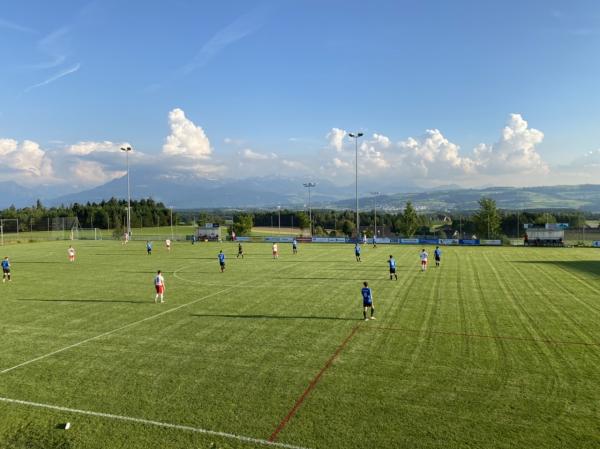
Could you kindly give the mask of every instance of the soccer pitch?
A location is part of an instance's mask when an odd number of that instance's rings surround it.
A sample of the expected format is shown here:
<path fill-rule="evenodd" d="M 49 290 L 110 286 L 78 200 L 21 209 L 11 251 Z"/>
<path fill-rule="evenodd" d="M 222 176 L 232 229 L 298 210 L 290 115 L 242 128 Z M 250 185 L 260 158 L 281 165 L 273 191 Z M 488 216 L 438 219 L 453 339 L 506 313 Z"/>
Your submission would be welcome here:
<path fill-rule="evenodd" d="M 176 243 L 170 253 L 156 241 L 153 255 L 146 255 L 144 242 L 76 241 L 77 263 L 67 262 L 68 241 L 5 246 L 2 251 L 11 258 L 13 282 L 0 285 L 0 448 L 263 448 L 274 442 L 279 447 L 317 449 L 366 448 L 599 448 L 600 441 L 600 265 L 596 249 L 576 249 L 443 247 L 443 267 L 419 272 L 419 246 L 363 247 L 363 262 L 355 262 L 352 245 L 304 244 L 295 257 L 289 244 L 280 244 L 280 260 L 272 260 L 269 244 L 244 244 L 245 259 L 236 259 L 237 243 Z M 375 298 L 376 321 L 363 322 L 360 292 L 363 280 L 368 280 Z M 166 277 L 166 304 L 155 304 L 152 280 L 158 268 Z M 386 262 L 391 253 L 398 262 L 398 281 L 390 281 Z M 216 253 L 222 248 L 227 255 L 227 270 L 220 274 Z M 56 428 L 67 421 L 73 425 L 69 431 Z"/>

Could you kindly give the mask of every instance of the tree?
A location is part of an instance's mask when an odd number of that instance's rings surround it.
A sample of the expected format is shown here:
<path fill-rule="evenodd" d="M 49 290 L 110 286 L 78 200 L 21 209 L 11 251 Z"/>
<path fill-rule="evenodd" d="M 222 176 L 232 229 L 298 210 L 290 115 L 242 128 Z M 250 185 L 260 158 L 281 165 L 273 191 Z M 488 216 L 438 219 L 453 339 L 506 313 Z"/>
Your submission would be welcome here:
<path fill-rule="evenodd" d="M 299 212 L 295 214 L 295 223 L 296 221 L 298 227 L 303 230 L 310 227 L 310 222 L 309 218 L 305 212 Z"/>
<path fill-rule="evenodd" d="M 251 233 L 253 225 L 253 216 L 250 214 L 240 214 L 236 216 L 235 215 L 234 220 L 233 229 L 237 235 L 247 235 Z"/>
<path fill-rule="evenodd" d="M 484 197 L 479 200 L 479 210 L 474 214 L 473 218 L 476 228 L 476 230 L 479 236 L 487 236 L 487 238 L 497 237 L 500 235 L 501 223 L 501 217 L 495 201 L 493 199 Z"/>
<path fill-rule="evenodd" d="M 413 236 L 419 225 L 419 218 L 410 200 L 406 204 L 404 211 L 400 220 L 400 227 L 401 233 L 408 237 Z"/>
<path fill-rule="evenodd" d="M 353 235 L 355 228 L 355 223 L 349 220 L 343 220 L 341 227 L 343 233 L 348 236 L 352 236 L 352 233 Z"/>

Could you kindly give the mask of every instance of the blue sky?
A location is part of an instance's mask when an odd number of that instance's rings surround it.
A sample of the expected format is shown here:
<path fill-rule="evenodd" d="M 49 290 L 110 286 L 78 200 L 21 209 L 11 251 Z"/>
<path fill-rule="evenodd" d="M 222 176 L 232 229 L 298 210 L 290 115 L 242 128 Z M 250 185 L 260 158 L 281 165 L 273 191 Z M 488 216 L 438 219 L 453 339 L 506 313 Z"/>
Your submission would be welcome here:
<path fill-rule="evenodd" d="M 352 147 L 347 130 L 363 130 L 361 173 L 366 177 L 406 180 L 417 185 L 446 184 L 537 184 L 593 182 L 593 170 L 600 162 L 600 89 L 600 1 L 486 1 L 223 1 L 111 1 L 4 1 L 0 13 L 0 158 L 8 161 L 0 171 L 0 179 L 12 179 L 31 185 L 71 183 L 82 187 L 122 175 L 122 161 L 112 162 L 120 144 L 127 142 L 138 152 L 138 164 L 158 164 L 185 175 L 237 177 L 275 173 L 319 176 L 346 183 L 352 173 Z"/>

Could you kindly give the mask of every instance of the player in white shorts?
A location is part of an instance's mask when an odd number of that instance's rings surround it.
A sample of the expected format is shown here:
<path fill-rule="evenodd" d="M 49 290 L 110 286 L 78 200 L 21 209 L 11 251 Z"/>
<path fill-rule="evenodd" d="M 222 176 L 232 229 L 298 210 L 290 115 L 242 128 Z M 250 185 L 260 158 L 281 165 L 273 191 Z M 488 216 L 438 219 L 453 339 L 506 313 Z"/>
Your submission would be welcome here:
<path fill-rule="evenodd" d="M 427 269 L 428 261 L 428 254 L 425 250 L 423 248 L 420 254 L 421 266 L 421 270 L 424 271 Z"/>
<path fill-rule="evenodd" d="M 154 302 L 157 303 L 160 298 L 160 303 L 164 303 L 164 299 L 165 283 L 161 270 L 158 270 L 158 271 L 154 279 L 154 283 L 156 292 L 156 294 Z"/>
<path fill-rule="evenodd" d="M 74 248 L 71 246 L 69 246 L 68 251 L 68 255 L 70 263 L 75 261 L 75 257 L 76 253 Z"/>
<path fill-rule="evenodd" d="M 171 249 L 171 241 L 170 239 L 166 239 L 165 242 L 166 247 L 169 252 Z"/>

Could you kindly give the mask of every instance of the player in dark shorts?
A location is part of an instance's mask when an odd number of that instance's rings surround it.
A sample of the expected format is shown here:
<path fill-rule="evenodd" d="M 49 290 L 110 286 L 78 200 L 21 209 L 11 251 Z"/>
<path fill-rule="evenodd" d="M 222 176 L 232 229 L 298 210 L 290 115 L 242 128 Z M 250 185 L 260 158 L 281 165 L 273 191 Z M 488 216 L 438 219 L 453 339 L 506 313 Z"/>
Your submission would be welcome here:
<path fill-rule="evenodd" d="M 219 254 L 218 253 L 218 258 L 221 272 L 224 272 L 225 270 L 225 255 L 221 250 Z"/>
<path fill-rule="evenodd" d="M 392 255 L 390 255 L 389 258 L 388 262 L 389 266 L 390 279 L 391 281 L 394 276 L 396 281 L 397 280 L 396 267 L 396 262 Z"/>
<path fill-rule="evenodd" d="M 292 244 L 293 250 L 293 254 L 297 254 L 298 251 L 297 246 L 297 241 L 294 237 Z"/>
<path fill-rule="evenodd" d="M 434 255 L 436 267 L 439 267 L 441 264 L 441 251 L 439 247 L 440 246 L 437 246 L 434 252 Z"/>
<path fill-rule="evenodd" d="M 238 243 L 238 253 L 236 257 L 237 258 L 242 257 L 243 260 L 244 256 L 243 248 L 241 243 Z"/>
<path fill-rule="evenodd" d="M 7 256 L 2 260 L 1 264 L 3 273 L 3 280 L 2 278 L 3 284 L 8 279 L 9 283 L 11 281 L 10 262 Z"/>
<path fill-rule="evenodd" d="M 359 243 L 356 243 L 355 248 L 355 252 L 356 260 L 357 262 L 361 262 L 361 248 Z"/>
<path fill-rule="evenodd" d="M 367 315 L 367 311 L 370 307 L 371 311 L 371 315 L 370 319 L 373 320 L 375 319 L 374 315 L 375 311 L 373 303 L 373 297 L 371 289 L 368 287 L 368 283 L 366 280 L 363 284 L 364 286 L 361 291 L 361 293 L 363 300 L 363 317 L 365 321 L 368 321 Z"/>

